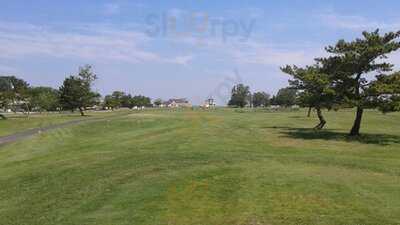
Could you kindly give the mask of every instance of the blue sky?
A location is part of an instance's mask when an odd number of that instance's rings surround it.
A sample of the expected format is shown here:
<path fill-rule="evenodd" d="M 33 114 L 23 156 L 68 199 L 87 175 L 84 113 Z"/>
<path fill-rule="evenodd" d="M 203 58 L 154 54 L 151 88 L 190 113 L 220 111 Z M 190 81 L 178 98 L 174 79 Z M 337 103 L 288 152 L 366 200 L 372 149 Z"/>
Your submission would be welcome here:
<path fill-rule="evenodd" d="M 241 82 L 250 85 L 253 91 L 266 91 L 273 94 L 280 88 L 286 86 L 288 77 L 279 71 L 279 67 L 286 64 L 306 65 L 312 63 L 313 58 L 324 55 L 323 47 L 333 44 L 339 39 L 352 39 L 359 36 L 363 30 L 373 30 L 380 27 L 383 31 L 392 31 L 400 29 L 399 1 L 390 0 L 379 2 L 370 0 L 302 1 L 298 0 L 268 1 L 230 1 L 226 0 L 216 1 L 152 1 L 104 0 L 90 1 L 61 1 L 39 0 L 34 1 L 2 0 L 0 4 L 0 74 L 12 74 L 23 78 L 33 85 L 44 85 L 58 87 L 66 76 L 76 73 L 80 65 L 91 64 L 100 78 L 94 88 L 103 94 L 118 90 L 159 98 L 186 97 L 197 105 L 209 96 L 213 96 L 220 105 L 226 102 L 229 96 L 229 90 L 234 83 Z M 389 59 L 394 62 L 400 62 L 400 54 L 395 54 Z"/>

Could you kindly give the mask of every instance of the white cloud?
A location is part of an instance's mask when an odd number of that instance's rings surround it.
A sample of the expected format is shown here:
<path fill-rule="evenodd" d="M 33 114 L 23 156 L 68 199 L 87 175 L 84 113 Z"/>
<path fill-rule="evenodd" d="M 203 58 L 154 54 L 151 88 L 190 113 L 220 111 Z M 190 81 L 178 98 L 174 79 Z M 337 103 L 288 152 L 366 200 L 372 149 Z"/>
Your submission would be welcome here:
<path fill-rule="evenodd" d="M 309 43 L 299 43 L 295 45 L 293 43 L 284 45 L 285 44 L 274 44 L 262 39 L 257 41 L 255 40 L 243 42 L 237 41 L 224 42 L 217 39 L 200 39 L 193 37 L 184 37 L 180 38 L 174 38 L 169 40 L 169 41 L 188 45 L 199 50 L 203 50 L 212 55 L 214 61 L 225 61 L 229 60 L 236 64 L 253 64 L 279 67 L 288 64 L 305 65 L 314 63 L 314 58 L 319 57 L 326 56 L 323 46 L 310 45 Z"/>
<path fill-rule="evenodd" d="M 83 60 L 95 63 L 102 62 L 147 63 L 160 63 L 182 65 L 189 65 L 195 57 L 201 60 L 229 63 L 233 66 L 237 64 L 252 64 L 278 67 L 287 64 L 305 65 L 313 62 L 314 58 L 323 55 L 323 46 L 318 46 L 301 43 L 295 46 L 283 43 L 275 44 L 261 38 L 247 41 L 233 40 L 226 43 L 217 36 L 200 38 L 194 36 L 168 37 L 164 39 L 152 38 L 132 27 L 124 29 L 110 25 L 98 24 L 79 24 L 63 26 L 36 26 L 31 24 L 11 23 L 0 22 L 0 58 L 19 58 L 41 56 L 47 56 L 61 58 L 69 58 Z M 165 53 L 165 49 L 155 48 L 156 41 L 162 41 L 163 46 L 175 46 L 173 52 Z M 68 33 L 64 28 L 68 27 Z"/>
<path fill-rule="evenodd" d="M 188 65 L 193 59 L 194 57 L 193 55 L 189 55 L 187 56 L 178 56 L 171 59 L 167 59 L 166 61 L 176 64 L 184 65 Z"/>
<path fill-rule="evenodd" d="M 301 50 L 285 50 L 269 48 L 263 48 L 259 49 L 254 49 L 251 51 L 236 51 L 236 62 L 244 64 L 255 64 L 275 66 L 283 66 L 287 64 L 304 65 L 313 63 L 313 59 L 318 56 L 312 53 Z"/>
<path fill-rule="evenodd" d="M 88 26 L 77 25 L 79 32 L 61 32 L 51 28 L 35 26 L 30 24 L 8 23 L 0 23 L 0 52 L 2 52 L 0 58 L 16 58 L 30 56 L 45 56 L 71 58 L 78 58 L 86 60 L 107 62 L 110 61 L 115 61 L 131 63 L 140 63 L 147 62 L 160 63 L 187 64 L 192 57 L 184 56 L 172 56 L 164 57 L 157 53 L 145 49 L 145 46 L 149 44 L 150 40 L 144 33 L 134 31 L 113 29 L 107 26 Z"/>
<path fill-rule="evenodd" d="M 383 21 L 378 21 L 367 18 L 362 16 L 356 15 L 343 15 L 332 12 L 327 12 L 329 13 L 321 14 L 317 15 L 318 19 L 323 23 L 331 27 L 336 28 L 354 30 L 369 30 L 378 28 L 384 30 L 396 30 L 400 29 L 400 22 L 398 21 L 391 22 Z"/>

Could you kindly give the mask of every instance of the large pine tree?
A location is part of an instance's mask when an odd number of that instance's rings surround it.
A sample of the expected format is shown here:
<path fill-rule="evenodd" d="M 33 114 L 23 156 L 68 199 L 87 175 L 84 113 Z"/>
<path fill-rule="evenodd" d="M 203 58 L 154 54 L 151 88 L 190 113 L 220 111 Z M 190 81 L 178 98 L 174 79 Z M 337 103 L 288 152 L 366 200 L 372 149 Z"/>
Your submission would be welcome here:
<path fill-rule="evenodd" d="M 372 100 L 370 88 L 385 77 L 385 73 L 392 71 L 393 65 L 385 61 L 388 54 L 400 49 L 400 41 L 399 43 L 400 32 L 391 32 L 381 35 L 377 29 L 375 32 L 363 32 L 363 37 L 349 42 L 341 39 L 335 46 L 330 46 L 326 48 L 327 52 L 331 54 L 329 57 L 317 59 L 323 66 L 324 70 L 323 72 L 330 75 L 335 89 L 336 94 L 343 97 L 348 104 L 357 108 L 355 121 L 351 130 L 350 135 L 355 136 L 359 135 L 364 110 L 371 106 L 371 100 Z M 374 75 L 378 78 L 376 79 L 367 79 Z M 375 104 L 375 107 L 379 107 L 379 104 Z M 378 92 L 374 95 L 380 95 Z M 396 90 L 398 93 L 400 90 Z M 374 103 L 380 103 L 376 101 Z"/>

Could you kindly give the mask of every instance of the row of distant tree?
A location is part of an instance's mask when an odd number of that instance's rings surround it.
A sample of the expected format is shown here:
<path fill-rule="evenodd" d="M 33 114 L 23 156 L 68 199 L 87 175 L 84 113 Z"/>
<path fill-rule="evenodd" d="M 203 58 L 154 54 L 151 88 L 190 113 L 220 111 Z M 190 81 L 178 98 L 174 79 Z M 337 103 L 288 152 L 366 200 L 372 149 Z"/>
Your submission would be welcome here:
<path fill-rule="evenodd" d="M 80 68 L 78 74 L 67 77 L 60 88 L 56 89 L 49 87 L 32 87 L 25 81 L 14 76 L 0 76 L 0 108 L 6 109 L 10 109 L 16 112 L 18 106 L 28 113 L 32 111 L 49 111 L 70 110 L 72 111 L 79 110 L 81 115 L 85 115 L 84 111 L 88 108 L 95 106 L 101 106 L 112 109 L 122 107 L 130 107 L 128 108 L 147 106 L 151 106 L 151 99 L 144 96 L 134 96 L 117 91 L 112 94 L 105 97 L 105 101 L 101 104 L 101 98 L 100 94 L 93 91 L 92 86 L 97 77 L 89 64 Z M 1 118 L 5 119 L 4 115 L 0 115 Z"/>
<path fill-rule="evenodd" d="M 60 106 L 60 91 L 49 87 L 32 87 L 25 81 L 14 76 L 0 76 L 0 108 L 4 110 L 9 109 L 13 110 L 15 112 L 20 108 L 27 112 L 28 112 L 33 108 L 38 109 L 38 111 L 56 111 Z M 1 119 L 5 119 L 5 117 L 0 114 Z"/>
<path fill-rule="evenodd" d="M 271 95 L 265 92 L 259 92 L 251 93 L 250 87 L 243 84 L 238 84 L 233 87 L 231 94 L 231 97 L 228 103 L 228 106 L 235 107 L 240 107 L 242 108 L 247 106 L 250 107 L 268 107 L 274 105 L 285 107 L 289 107 L 298 104 L 297 94 L 297 90 L 290 88 L 283 88 L 279 90 L 277 94 L 271 97 Z"/>
<path fill-rule="evenodd" d="M 381 35 L 379 30 L 372 32 L 363 32 L 362 37 L 352 41 L 339 40 L 334 46 L 329 46 L 325 48 L 329 56 L 315 59 L 315 64 L 303 67 L 293 66 L 288 65 L 280 69 L 291 77 L 289 81 L 289 87 L 281 90 L 275 98 L 275 104 L 282 105 L 289 105 L 295 102 L 304 107 L 314 108 L 317 112 L 319 123 L 315 128 L 322 129 L 327 122 L 322 113 L 322 109 L 330 110 L 334 109 L 338 110 L 344 107 L 351 107 L 356 108 L 356 113 L 354 122 L 349 135 L 355 136 L 359 135 L 365 109 L 378 109 L 385 113 L 396 111 L 400 111 L 400 71 L 393 72 L 394 65 L 386 61 L 389 54 L 397 51 L 400 47 L 400 31 L 396 32 L 391 32 Z M 242 85 L 236 85 L 232 91 L 232 98 L 228 104 L 241 107 L 251 103 L 250 97 L 257 102 L 266 102 L 266 95 L 263 93 L 250 94 L 249 87 Z"/>
<path fill-rule="evenodd" d="M 121 91 L 115 91 L 110 95 L 105 96 L 104 102 L 104 106 L 110 109 L 114 109 L 124 107 L 124 108 L 145 107 L 149 107 L 153 106 L 149 97 L 143 96 L 142 95 L 132 96 L 131 94 L 127 94 Z"/>

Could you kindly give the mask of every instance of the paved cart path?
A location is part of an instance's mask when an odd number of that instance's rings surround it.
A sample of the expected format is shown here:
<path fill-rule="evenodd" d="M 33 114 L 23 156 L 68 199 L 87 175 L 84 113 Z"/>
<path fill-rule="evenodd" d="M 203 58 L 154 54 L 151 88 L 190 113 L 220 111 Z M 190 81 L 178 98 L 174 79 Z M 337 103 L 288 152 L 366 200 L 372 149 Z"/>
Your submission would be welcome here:
<path fill-rule="evenodd" d="M 77 120 L 69 121 L 64 123 L 51 125 L 44 127 L 35 128 L 15 133 L 11 135 L 0 137 L 0 146 L 10 143 L 25 139 L 40 133 L 60 128 L 63 128 L 68 126 L 77 124 L 90 121 L 93 121 L 93 119 L 83 119 L 81 120 Z"/>
<path fill-rule="evenodd" d="M 108 119 L 126 115 L 127 114 L 124 114 L 116 116 L 112 116 L 105 118 L 94 118 L 75 120 L 70 121 L 58 124 L 51 125 L 44 127 L 35 128 L 15 133 L 14 134 L 0 137 L 0 147 L 6 144 L 11 143 L 25 139 L 26 139 L 35 135 L 38 134 L 56 129 L 78 124 L 80 124 L 86 122 L 92 122 L 106 120 Z"/>

